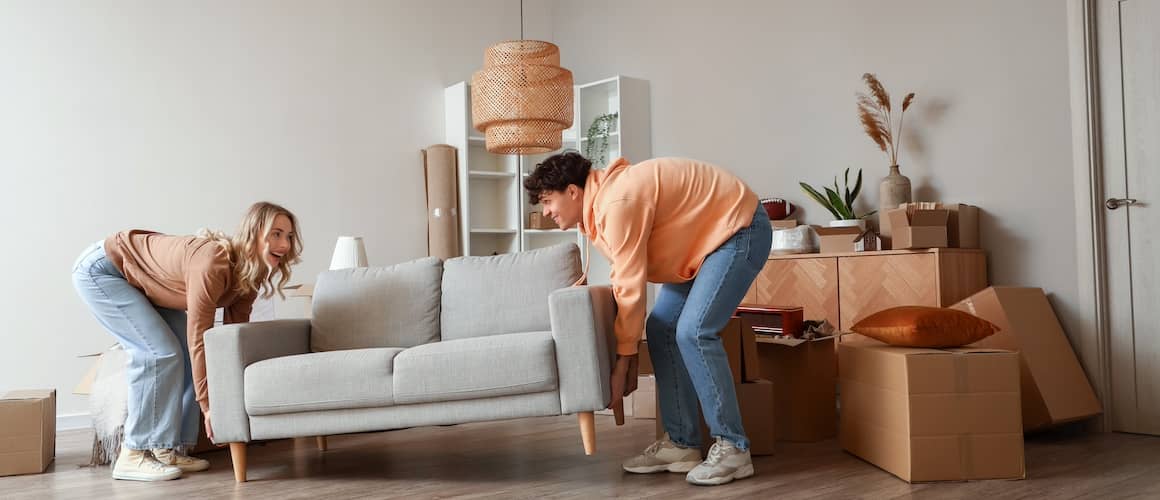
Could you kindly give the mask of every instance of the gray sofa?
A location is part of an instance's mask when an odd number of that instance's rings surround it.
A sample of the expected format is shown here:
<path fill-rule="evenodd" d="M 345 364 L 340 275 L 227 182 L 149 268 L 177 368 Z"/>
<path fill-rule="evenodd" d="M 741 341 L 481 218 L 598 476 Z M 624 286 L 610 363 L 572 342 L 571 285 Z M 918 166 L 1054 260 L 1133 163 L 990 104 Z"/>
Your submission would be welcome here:
<path fill-rule="evenodd" d="M 207 332 L 204 339 L 211 413 L 216 443 L 229 443 L 237 481 L 246 481 L 245 444 L 253 440 L 330 435 L 513 418 L 578 414 L 585 452 L 594 453 L 594 412 L 609 404 L 609 377 L 616 344 L 611 330 L 616 310 L 609 287 L 571 287 L 580 274 L 579 251 L 575 244 L 564 244 L 538 250 L 487 257 L 459 257 L 442 262 L 432 257 L 388 267 L 322 272 L 315 287 L 311 320 L 282 320 L 221 326 Z"/>

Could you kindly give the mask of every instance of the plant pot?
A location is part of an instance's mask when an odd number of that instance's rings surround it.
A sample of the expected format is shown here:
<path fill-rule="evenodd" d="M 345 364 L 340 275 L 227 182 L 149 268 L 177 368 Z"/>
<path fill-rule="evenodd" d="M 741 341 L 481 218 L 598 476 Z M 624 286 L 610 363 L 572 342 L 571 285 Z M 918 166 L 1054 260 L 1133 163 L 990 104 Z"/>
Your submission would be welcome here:
<path fill-rule="evenodd" d="M 829 227 L 857 227 L 864 230 L 866 229 L 866 223 L 865 219 L 850 219 L 848 220 L 834 220 L 829 222 Z"/>
<path fill-rule="evenodd" d="M 890 239 L 891 231 L 888 219 L 885 215 L 888 210 L 898 208 L 899 204 L 912 202 L 912 189 L 910 179 L 900 174 L 899 165 L 894 165 L 890 167 L 889 175 L 881 181 L 880 186 L 878 215 L 880 239 L 883 249 L 890 249 Z"/>

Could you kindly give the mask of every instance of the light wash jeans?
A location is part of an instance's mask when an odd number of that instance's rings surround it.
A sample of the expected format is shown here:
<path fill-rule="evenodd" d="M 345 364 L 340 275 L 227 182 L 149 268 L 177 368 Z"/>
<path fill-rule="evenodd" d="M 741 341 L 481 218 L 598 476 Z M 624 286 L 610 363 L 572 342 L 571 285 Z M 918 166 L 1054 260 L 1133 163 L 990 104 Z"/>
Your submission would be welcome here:
<path fill-rule="evenodd" d="M 646 324 L 647 344 L 654 368 L 659 404 L 665 430 L 673 442 L 682 447 L 700 447 L 701 437 L 698 422 L 698 402 L 713 437 L 722 437 L 741 449 L 749 449 L 749 442 L 743 428 L 731 371 L 719 333 L 725 327 L 768 258 L 772 235 L 769 219 L 760 203 L 750 225 L 740 230 L 705 259 L 696 277 L 691 282 L 662 285 Z"/>
<path fill-rule="evenodd" d="M 157 307 L 137 288 L 129 284 L 114 264 L 108 260 L 102 242 L 97 242 L 86 249 L 74 264 L 73 281 L 78 293 L 97 319 L 119 342 L 128 356 L 128 409 L 124 432 L 124 446 L 136 450 L 191 447 L 197 443 L 200 409 L 195 398 L 186 334 L 186 315 L 184 311 Z"/>

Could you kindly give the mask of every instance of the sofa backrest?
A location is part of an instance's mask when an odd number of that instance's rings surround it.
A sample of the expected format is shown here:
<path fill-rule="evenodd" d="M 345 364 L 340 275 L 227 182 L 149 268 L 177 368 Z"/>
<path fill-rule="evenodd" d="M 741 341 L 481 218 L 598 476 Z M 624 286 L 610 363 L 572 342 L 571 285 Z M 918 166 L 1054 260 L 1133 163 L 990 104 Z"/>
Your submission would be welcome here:
<path fill-rule="evenodd" d="M 578 279 L 581 273 L 579 249 L 575 243 L 566 243 L 535 250 L 492 256 L 457 257 L 444 262 L 441 316 L 441 337 L 446 340 L 510 333 L 551 330 L 547 297 L 552 291 L 570 286 Z"/>
<path fill-rule="evenodd" d="M 411 347 L 439 340 L 440 296 L 442 262 L 434 256 L 386 267 L 344 269 L 321 273 L 315 287 L 312 310 L 311 350 L 316 352 L 349 349 L 392 347 Z"/>

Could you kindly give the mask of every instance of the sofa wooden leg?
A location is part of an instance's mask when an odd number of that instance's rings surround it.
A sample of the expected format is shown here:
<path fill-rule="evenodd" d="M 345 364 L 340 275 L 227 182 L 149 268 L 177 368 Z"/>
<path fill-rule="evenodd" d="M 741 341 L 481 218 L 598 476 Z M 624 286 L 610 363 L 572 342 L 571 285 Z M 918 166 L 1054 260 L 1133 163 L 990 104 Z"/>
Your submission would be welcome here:
<path fill-rule="evenodd" d="M 317 436 L 316 439 L 317 447 L 319 451 L 326 451 L 328 447 L 327 442 L 327 436 Z"/>
<path fill-rule="evenodd" d="M 236 482 L 246 482 L 247 467 L 246 456 L 247 447 L 246 443 L 230 443 L 230 451 Z"/>
<path fill-rule="evenodd" d="M 595 420 L 594 412 L 589 411 L 579 413 L 578 417 L 585 453 L 587 455 L 592 455 L 596 452 L 595 431 Z"/>

